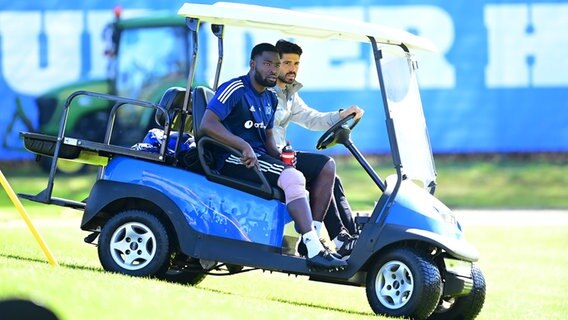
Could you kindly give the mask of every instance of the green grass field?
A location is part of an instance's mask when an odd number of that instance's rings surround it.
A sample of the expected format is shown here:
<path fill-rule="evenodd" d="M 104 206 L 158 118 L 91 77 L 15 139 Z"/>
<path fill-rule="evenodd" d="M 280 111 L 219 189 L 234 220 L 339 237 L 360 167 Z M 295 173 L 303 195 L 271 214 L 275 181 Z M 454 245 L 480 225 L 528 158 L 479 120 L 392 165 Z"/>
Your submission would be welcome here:
<path fill-rule="evenodd" d="M 342 286 L 308 281 L 306 277 L 297 277 L 258 271 L 231 276 L 208 277 L 196 287 L 181 286 L 150 279 L 135 278 L 103 272 L 99 264 L 94 246 L 83 243 L 84 233 L 78 229 L 79 217 L 64 211 L 58 219 L 42 219 L 40 212 L 29 212 L 61 267 L 51 267 L 30 233 L 22 222 L 0 222 L 0 298 L 21 297 L 36 300 L 50 307 L 63 319 L 167 319 L 171 318 L 222 319 L 355 319 L 376 318 L 367 303 L 364 288 Z M 565 249 L 568 244 L 568 224 L 558 225 L 552 221 L 542 224 L 515 224 L 511 227 L 504 225 L 480 224 L 465 225 L 466 235 L 482 254 L 479 264 L 485 275 L 488 289 L 485 305 L 478 319 L 564 319 L 568 311 L 568 273 L 566 267 L 568 260 Z M 547 218 L 535 216 L 535 222 Z M 3 207 L 3 212 L 12 210 Z M 495 211 L 497 217 L 501 212 Z"/>
<path fill-rule="evenodd" d="M 150 279 L 133 278 L 104 272 L 100 266 L 95 247 L 84 243 L 83 239 L 87 234 L 79 230 L 80 212 L 26 201 L 24 205 L 61 266 L 52 267 L 4 193 L 0 191 L 0 298 L 22 297 L 43 303 L 55 311 L 61 319 L 165 319 L 169 318 L 226 319 L 376 319 L 367 302 L 364 289 L 309 281 L 304 277 L 257 271 L 231 276 L 208 277 L 196 287 L 183 286 Z M 479 265 L 484 272 L 487 284 L 487 295 L 484 307 L 478 319 L 565 319 L 568 312 L 568 274 L 566 267 L 568 260 L 565 249 L 568 245 L 568 219 L 556 222 L 558 215 L 536 214 L 525 221 L 509 221 L 502 213 L 504 208 L 560 208 L 559 214 L 568 214 L 565 188 L 568 184 L 564 161 L 538 160 L 534 161 L 470 160 L 455 162 L 449 158 L 438 162 L 439 187 L 436 195 L 452 208 L 484 208 L 485 221 L 464 224 L 466 237 L 482 253 Z M 360 169 L 352 163 L 338 162 L 338 169 L 347 189 L 348 196 L 355 210 L 369 210 L 380 193 Z M 45 176 L 32 167 L 4 166 L 0 166 L 16 192 L 36 193 L 45 188 Z M 85 198 L 94 175 L 57 179 L 61 187 L 56 189 L 55 196 L 77 199 Z M 375 159 L 381 175 L 392 171 L 383 159 Z"/>

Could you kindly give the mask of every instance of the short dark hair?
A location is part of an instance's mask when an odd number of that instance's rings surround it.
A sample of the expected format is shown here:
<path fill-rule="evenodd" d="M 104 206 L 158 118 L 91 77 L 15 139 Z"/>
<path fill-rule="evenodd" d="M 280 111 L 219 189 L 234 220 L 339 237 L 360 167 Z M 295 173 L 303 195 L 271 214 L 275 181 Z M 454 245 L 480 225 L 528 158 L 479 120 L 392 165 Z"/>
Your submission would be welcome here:
<path fill-rule="evenodd" d="M 292 53 L 301 56 L 302 52 L 303 52 L 300 46 L 296 44 L 283 39 L 279 39 L 281 40 L 278 40 L 275 46 L 277 49 L 280 55 Z"/>
<path fill-rule="evenodd" d="M 269 43 L 261 43 L 259 44 L 258 44 L 252 49 L 250 59 L 252 60 L 256 57 L 260 55 L 264 52 L 273 52 L 278 53 L 278 51 L 275 46 Z"/>

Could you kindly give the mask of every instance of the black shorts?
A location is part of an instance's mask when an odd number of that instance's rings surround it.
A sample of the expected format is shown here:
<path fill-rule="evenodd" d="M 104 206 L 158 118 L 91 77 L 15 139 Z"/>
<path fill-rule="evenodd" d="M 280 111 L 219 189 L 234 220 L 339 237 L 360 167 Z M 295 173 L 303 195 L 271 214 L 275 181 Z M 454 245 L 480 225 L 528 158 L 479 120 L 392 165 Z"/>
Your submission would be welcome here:
<path fill-rule="evenodd" d="M 243 164 L 241 163 L 241 159 L 231 154 L 225 161 L 220 171 L 221 174 L 223 175 L 256 182 L 261 182 L 252 168 L 248 168 Z M 274 187 L 277 187 L 277 182 L 281 173 L 287 165 L 277 159 L 266 154 L 257 156 L 260 169 L 264 174 L 269 184 Z"/>
<path fill-rule="evenodd" d="M 313 180 L 318 176 L 325 165 L 331 159 L 327 155 L 303 152 L 297 152 L 297 157 L 296 168 L 305 176 L 308 188 Z M 240 160 L 238 157 L 232 155 L 226 159 L 220 173 L 224 175 L 257 182 L 259 181 L 254 174 L 252 169 L 247 168 Z M 271 186 L 276 187 L 279 177 L 281 173 L 287 165 L 275 158 L 265 154 L 258 157 L 260 169 L 264 174 L 267 180 Z"/>
<path fill-rule="evenodd" d="M 297 152 L 296 155 L 297 157 L 296 168 L 304 174 L 307 183 L 308 189 L 312 182 L 320 173 L 325 165 L 330 159 L 330 157 L 323 154 L 304 152 Z"/>

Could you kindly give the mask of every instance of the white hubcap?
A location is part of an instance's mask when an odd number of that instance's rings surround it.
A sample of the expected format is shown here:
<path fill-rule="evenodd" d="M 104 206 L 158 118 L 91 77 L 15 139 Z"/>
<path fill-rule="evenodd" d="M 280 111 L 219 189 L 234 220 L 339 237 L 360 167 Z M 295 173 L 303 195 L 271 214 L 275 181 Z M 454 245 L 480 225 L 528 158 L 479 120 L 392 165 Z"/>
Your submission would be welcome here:
<path fill-rule="evenodd" d="M 156 241 L 155 236 L 151 230 L 144 224 L 134 222 L 130 222 L 123 225 L 116 229 L 111 238 L 110 245 L 110 250 L 113 260 L 122 268 L 129 270 L 138 270 L 144 267 L 150 263 L 155 255 L 156 251 Z"/>
<path fill-rule="evenodd" d="M 403 263 L 399 261 L 391 261 L 381 267 L 375 280 L 375 288 L 377 297 L 382 305 L 390 309 L 398 309 L 404 306 L 408 302 L 412 295 L 414 287 L 414 280 L 410 269 Z"/>

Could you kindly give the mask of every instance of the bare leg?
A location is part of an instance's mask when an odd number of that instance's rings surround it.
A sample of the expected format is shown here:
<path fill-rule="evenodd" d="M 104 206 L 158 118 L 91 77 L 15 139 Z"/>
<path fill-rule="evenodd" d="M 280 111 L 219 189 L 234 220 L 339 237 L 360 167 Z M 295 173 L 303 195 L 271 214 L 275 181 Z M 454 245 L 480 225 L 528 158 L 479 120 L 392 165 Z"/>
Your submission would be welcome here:
<path fill-rule="evenodd" d="M 284 191 L 286 196 L 288 212 L 294 221 L 297 231 L 302 235 L 301 242 L 306 249 L 306 262 L 308 267 L 321 268 L 329 270 L 343 269 L 347 264 L 347 262 L 337 258 L 330 254 L 330 252 L 324 248 L 320 241 L 316 230 L 312 228 L 313 221 L 309 203 L 305 196 L 305 179 L 301 172 L 295 169 L 290 168 L 282 171 L 277 183 Z M 333 173 L 332 178 L 335 176 L 334 163 L 332 163 Z M 331 191 L 332 184 L 330 188 L 330 195 Z M 330 197 L 328 197 L 328 205 Z"/>
<path fill-rule="evenodd" d="M 335 178 L 335 163 L 333 159 L 330 159 L 325 165 L 316 179 L 312 182 L 310 190 L 310 202 L 312 210 L 312 214 L 313 220 L 322 222 L 330 204 L 331 197 Z"/>
<path fill-rule="evenodd" d="M 310 208 L 306 198 L 302 198 L 291 201 L 287 205 L 288 211 L 293 220 L 294 220 L 296 229 L 300 234 L 304 234 L 312 230 L 312 218 Z"/>

